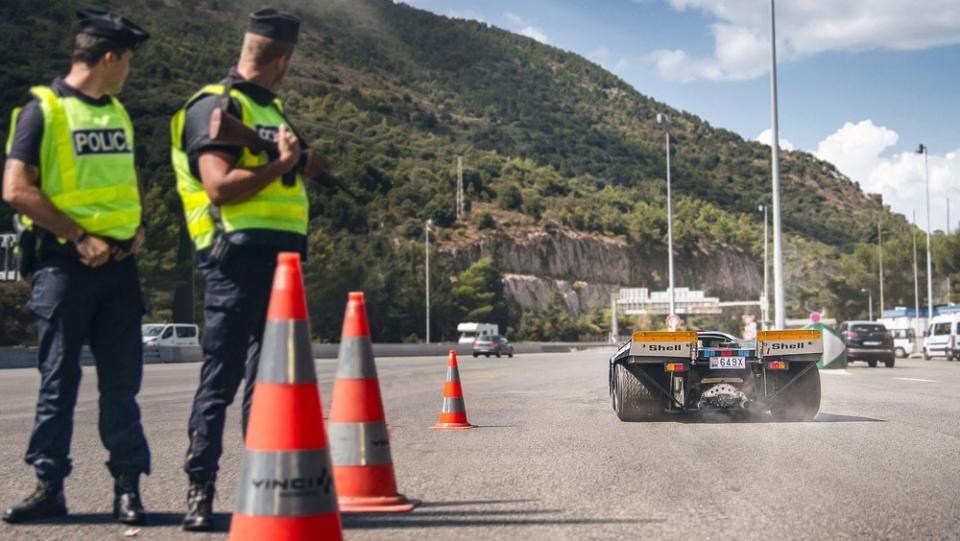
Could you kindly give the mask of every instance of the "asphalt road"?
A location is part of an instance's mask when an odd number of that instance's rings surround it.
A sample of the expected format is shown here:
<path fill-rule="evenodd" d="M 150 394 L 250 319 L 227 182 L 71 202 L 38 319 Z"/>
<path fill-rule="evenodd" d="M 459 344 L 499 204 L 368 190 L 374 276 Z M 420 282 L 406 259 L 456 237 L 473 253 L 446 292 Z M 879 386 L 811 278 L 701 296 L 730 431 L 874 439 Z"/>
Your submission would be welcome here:
<path fill-rule="evenodd" d="M 428 430 L 439 413 L 445 358 L 380 359 L 378 367 L 392 435 L 393 456 L 401 491 L 425 502 L 411 514 L 344 516 L 346 539 L 766 539 L 958 539 L 960 528 L 960 362 L 901 360 L 895 369 L 868 368 L 861 363 L 843 371 L 822 372 L 824 398 L 820 415 L 814 423 L 730 422 L 725 416 L 698 421 L 633 424 L 619 423 L 611 409 L 606 389 L 606 352 L 525 355 L 510 359 L 460 359 L 468 415 L 477 430 L 442 432 Z M 110 521 L 111 484 L 96 429 L 96 375 L 86 368 L 73 442 L 75 469 L 66 486 L 71 517 L 46 524 L 12 526 L 0 523 L 0 540 L 225 539 L 235 495 L 242 452 L 237 411 L 231 410 L 217 506 L 221 534 L 186 534 L 180 530 L 187 481 L 180 469 L 186 446 L 185 424 L 200 365 L 149 365 L 140 399 L 154 459 L 154 474 L 144 480 L 144 497 L 154 523 L 133 535 Z M 33 489 L 32 471 L 21 461 L 32 420 L 38 375 L 32 370 L 6 370 L 0 372 L 0 498 L 3 505 L 20 499 Z M 327 412 L 335 360 L 321 360 L 316 363 Z"/>

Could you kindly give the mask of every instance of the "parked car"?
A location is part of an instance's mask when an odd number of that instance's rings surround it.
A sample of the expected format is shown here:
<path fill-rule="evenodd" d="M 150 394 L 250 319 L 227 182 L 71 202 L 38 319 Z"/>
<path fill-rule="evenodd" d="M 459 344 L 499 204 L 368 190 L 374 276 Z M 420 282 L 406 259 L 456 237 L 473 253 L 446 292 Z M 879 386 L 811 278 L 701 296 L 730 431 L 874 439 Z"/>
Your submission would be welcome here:
<path fill-rule="evenodd" d="M 491 335 L 478 338 L 472 343 L 472 353 L 475 358 L 482 354 L 488 357 L 495 354 L 498 358 L 505 354 L 509 357 L 513 357 L 514 350 L 513 346 L 505 337 L 498 335 Z"/>
<path fill-rule="evenodd" d="M 960 314 L 947 314 L 934 317 L 927 328 L 922 352 L 924 360 L 928 360 L 933 356 L 944 356 L 949 360 L 956 358 L 960 353 L 958 349 L 956 336 L 960 330 Z"/>
<path fill-rule="evenodd" d="M 868 366 L 875 367 L 878 362 L 884 362 L 885 366 L 891 368 L 895 366 L 895 358 L 893 337 L 883 324 L 870 321 L 850 321 L 841 324 L 839 329 L 844 342 L 847 347 L 847 358 L 848 362 L 860 361 L 867 362 Z"/>
<path fill-rule="evenodd" d="M 916 334 L 913 328 L 891 328 L 889 330 L 893 338 L 895 355 L 899 358 L 905 358 L 915 353 L 919 353 L 919 342 L 916 338 Z"/>
<path fill-rule="evenodd" d="M 198 326 L 191 324 L 146 324 L 142 326 L 142 337 L 144 346 L 194 346 L 199 345 L 198 333 Z"/>

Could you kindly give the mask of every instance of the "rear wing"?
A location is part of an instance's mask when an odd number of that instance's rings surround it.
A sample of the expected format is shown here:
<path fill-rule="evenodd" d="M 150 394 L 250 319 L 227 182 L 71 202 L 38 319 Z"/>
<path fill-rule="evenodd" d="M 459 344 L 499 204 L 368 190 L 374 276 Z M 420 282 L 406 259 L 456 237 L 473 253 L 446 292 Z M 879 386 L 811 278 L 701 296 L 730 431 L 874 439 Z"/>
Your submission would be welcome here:
<path fill-rule="evenodd" d="M 782 330 L 778 331 L 757 331 L 757 355 L 761 358 L 775 358 L 790 357 L 786 360 L 800 361 L 818 360 L 823 352 L 823 344 L 820 330 Z"/>
<path fill-rule="evenodd" d="M 685 359 L 689 360 L 694 358 L 697 342 L 697 333 L 693 331 L 638 331 L 633 334 L 629 356 Z"/>
<path fill-rule="evenodd" d="M 758 331 L 757 338 L 756 357 L 769 360 L 782 359 L 790 361 L 818 361 L 823 351 L 822 337 L 819 330 L 783 330 L 781 331 Z M 663 359 L 681 359 L 692 360 L 698 357 L 698 334 L 694 331 L 638 331 L 633 334 L 631 342 L 618 351 L 616 357 L 623 357 L 624 349 L 628 350 L 627 356 Z M 753 356 L 754 352 L 748 348 L 744 349 L 731 350 L 733 355 Z M 710 349 L 706 349 L 703 354 L 715 353 Z"/>

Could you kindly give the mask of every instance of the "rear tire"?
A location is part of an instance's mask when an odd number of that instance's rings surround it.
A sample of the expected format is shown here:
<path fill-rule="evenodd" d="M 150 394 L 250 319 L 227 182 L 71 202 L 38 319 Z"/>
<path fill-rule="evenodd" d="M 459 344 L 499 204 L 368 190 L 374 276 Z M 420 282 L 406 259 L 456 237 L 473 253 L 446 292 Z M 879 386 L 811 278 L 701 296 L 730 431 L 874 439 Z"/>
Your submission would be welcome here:
<path fill-rule="evenodd" d="M 877 361 L 875 360 L 869 360 L 868 362 L 867 360 L 868 366 L 872 368 L 877 366 Z"/>
<path fill-rule="evenodd" d="M 925 361 L 929 361 L 931 358 L 927 349 L 925 348 L 923 348 L 922 356 Z"/>
<path fill-rule="evenodd" d="M 614 368 L 613 381 L 613 405 L 619 419 L 624 422 L 653 421 L 662 411 L 661 401 L 656 398 L 638 379 L 621 364 L 616 364 Z"/>
<path fill-rule="evenodd" d="M 904 348 L 899 347 L 895 349 L 895 356 L 898 358 L 906 358 L 907 356 L 906 352 Z"/>
<path fill-rule="evenodd" d="M 473 357 L 476 358 L 478 358 L 479 354 L 477 353 L 473 353 Z"/>
<path fill-rule="evenodd" d="M 820 410 L 821 392 L 819 369 L 814 365 L 781 393 L 776 398 L 771 408 L 771 414 L 776 421 L 812 421 Z M 789 371 L 776 374 L 775 385 L 779 388 L 791 381 L 796 375 L 808 367 L 806 363 L 791 363 Z"/>
<path fill-rule="evenodd" d="M 496 356 L 497 358 L 501 358 L 501 353 L 498 351 L 497 350 Z"/>
<path fill-rule="evenodd" d="M 508 357 L 511 358 L 513 358 L 513 352 L 509 352 L 511 353 L 508 353 Z"/>
<path fill-rule="evenodd" d="M 893 368 L 895 365 L 895 359 L 893 359 L 885 361 L 885 366 L 888 368 Z"/>

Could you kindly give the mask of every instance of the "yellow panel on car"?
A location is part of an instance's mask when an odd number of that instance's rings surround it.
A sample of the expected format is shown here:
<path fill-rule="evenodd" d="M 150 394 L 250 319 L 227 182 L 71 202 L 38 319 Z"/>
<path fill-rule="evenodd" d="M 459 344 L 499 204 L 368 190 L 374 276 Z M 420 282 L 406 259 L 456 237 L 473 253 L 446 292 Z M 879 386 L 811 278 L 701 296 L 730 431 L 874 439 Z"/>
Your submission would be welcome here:
<path fill-rule="evenodd" d="M 757 332 L 757 341 L 764 342 L 778 340 L 815 340 L 821 338 L 820 331 L 815 329 L 797 329 L 793 330 L 769 330 Z"/>
<path fill-rule="evenodd" d="M 697 340 L 697 333 L 693 331 L 639 331 L 634 333 L 630 349 L 630 355 L 636 357 L 653 357 L 658 359 L 671 358 L 691 359 Z"/>
<path fill-rule="evenodd" d="M 633 334 L 633 341 L 638 342 L 661 342 L 666 343 L 695 342 L 697 339 L 697 333 L 694 331 L 638 331 Z"/>
<path fill-rule="evenodd" d="M 808 330 L 759 331 L 757 336 L 758 354 L 761 358 L 806 355 L 817 355 L 822 354 L 823 350 L 822 338 L 819 330 Z"/>

